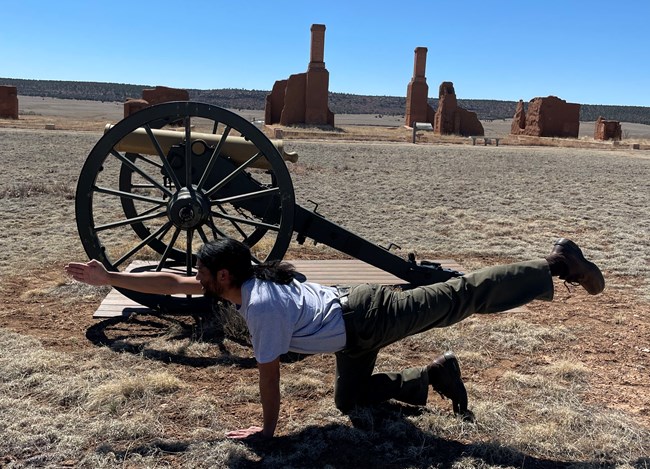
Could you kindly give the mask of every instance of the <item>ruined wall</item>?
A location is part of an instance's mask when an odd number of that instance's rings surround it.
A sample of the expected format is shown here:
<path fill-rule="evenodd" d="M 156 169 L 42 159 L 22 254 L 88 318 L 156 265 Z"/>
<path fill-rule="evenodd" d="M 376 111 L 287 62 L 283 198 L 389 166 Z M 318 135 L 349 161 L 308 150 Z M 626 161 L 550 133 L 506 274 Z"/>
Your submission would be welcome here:
<path fill-rule="evenodd" d="M 435 113 L 433 125 L 434 132 L 443 135 L 448 134 L 466 136 L 480 136 L 484 135 L 484 129 L 478 118 L 476 113 L 466 110 L 458 106 L 455 91 L 452 82 L 442 82 L 439 88 L 439 98 L 438 107 Z"/>
<path fill-rule="evenodd" d="M 406 126 L 411 127 L 417 122 L 427 122 L 433 124 L 434 118 L 434 110 L 428 103 L 428 87 L 425 76 L 427 47 L 419 47 L 415 48 L 414 68 L 413 76 L 407 87 L 406 108 Z"/>
<path fill-rule="evenodd" d="M 516 109 L 512 124 L 511 125 L 511 134 L 515 134 L 515 135 L 519 133 L 521 129 L 525 129 L 526 125 L 526 113 L 525 113 L 523 100 L 519 100 Z"/>
<path fill-rule="evenodd" d="M 525 120 L 522 128 L 521 116 L 523 112 L 523 103 L 520 99 L 511 128 L 511 134 L 516 135 L 525 135 L 547 137 L 577 138 L 579 130 L 579 122 L 580 104 L 569 103 L 554 96 L 550 96 L 545 98 L 537 97 L 529 102 L 528 109 L 525 115 Z"/>
<path fill-rule="evenodd" d="M 187 90 L 180 89 L 161 86 L 157 86 L 153 89 L 144 89 L 142 92 L 142 98 L 138 99 L 128 98 L 124 105 L 124 118 L 140 110 L 149 106 L 166 102 L 177 101 L 189 101 L 189 94 Z"/>
<path fill-rule="evenodd" d="M 595 124 L 594 139 L 599 140 L 622 140 L 622 130 L 621 125 L 619 121 L 606 120 L 599 116 Z"/>
<path fill-rule="evenodd" d="M 0 118 L 4 118 L 19 119 L 19 110 L 17 92 L 17 88 L 14 86 L 4 85 L 0 85 Z"/>
<path fill-rule="evenodd" d="M 266 95 L 265 108 L 265 123 L 276 123 L 280 122 L 282 111 L 284 107 L 285 95 L 285 90 L 289 80 L 279 80 L 275 82 L 270 94 Z"/>
<path fill-rule="evenodd" d="M 324 58 L 324 45 L 325 25 L 315 24 L 311 28 L 311 54 L 307 72 L 291 75 L 289 79 L 276 81 L 270 94 L 266 96 L 265 109 L 265 121 L 267 125 L 278 123 L 282 125 L 300 124 L 319 125 L 334 125 L 334 115 L 328 108 L 329 84 L 329 73 L 325 67 Z"/>
<path fill-rule="evenodd" d="M 284 105 L 281 112 L 280 124 L 285 125 L 290 125 L 294 123 L 305 123 L 307 76 L 305 73 L 291 75 L 284 90 Z"/>

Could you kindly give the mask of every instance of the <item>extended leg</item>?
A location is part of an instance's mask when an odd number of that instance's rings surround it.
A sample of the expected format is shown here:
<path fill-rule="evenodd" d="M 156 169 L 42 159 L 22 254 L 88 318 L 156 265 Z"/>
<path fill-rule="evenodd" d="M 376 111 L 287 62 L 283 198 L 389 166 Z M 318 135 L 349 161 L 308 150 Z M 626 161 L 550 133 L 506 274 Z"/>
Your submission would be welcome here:
<path fill-rule="evenodd" d="M 544 259 L 488 268 L 446 282 L 420 287 L 406 291 L 395 291 L 387 288 L 367 287 L 354 288 L 350 293 L 350 305 L 354 312 L 352 319 L 357 337 L 348 352 L 354 355 L 358 351 L 375 350 L 408 336 L 435 327 L 445 327 L 458 322 L 475 313 L 491 313 L 504 311 L 538 299 L 550 300 L 553 296 L 553 285 L 548 264 Z"/>

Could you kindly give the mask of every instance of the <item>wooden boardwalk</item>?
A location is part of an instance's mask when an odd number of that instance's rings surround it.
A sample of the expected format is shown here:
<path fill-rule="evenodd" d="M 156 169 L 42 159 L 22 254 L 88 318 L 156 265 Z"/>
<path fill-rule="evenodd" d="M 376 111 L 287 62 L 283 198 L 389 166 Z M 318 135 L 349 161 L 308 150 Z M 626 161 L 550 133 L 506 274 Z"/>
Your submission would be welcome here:
<path fill-rule="evenodd" d="M 286 260 L 295 266 L 297 271 L 305 275 L 307 281 L 325 285 L 340 286 L 346 286 L 367 283 L 375 283 L 387 285 L 401 285 L 405 283 L 403 280 L 373 266 L 358 260 Z M 149 313 L 150 309 L 133 301 L 116 290 L 112 288 L 92 317 L 99 318 L 125 317 L 135 313 Z M 464 269 L 456 262 L 449 259 L 435 260 L 445 268 L 461 271 Z M 147 264 L 140 261 L 134 263 L 126 270 L 138 270 Z"/>

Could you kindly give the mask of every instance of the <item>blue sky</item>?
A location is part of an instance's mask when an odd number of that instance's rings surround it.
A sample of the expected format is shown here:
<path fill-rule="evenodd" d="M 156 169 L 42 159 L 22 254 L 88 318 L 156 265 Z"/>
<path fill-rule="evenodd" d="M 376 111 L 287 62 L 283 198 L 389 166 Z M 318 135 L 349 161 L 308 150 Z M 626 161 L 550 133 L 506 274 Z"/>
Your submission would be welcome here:
<path fill-rule="evenodd" d="M 573 103 L 650 106 L 650 1 L 488 0 L 426 1 L 367 1 L 200 0 L 173 1 L 73 0 L 1 0 L 3 19 L 0 31 L 0 77 L 34 79 L 111 82 L 196 89 L 236 88 L 270 90 L 276 80 L 306 71 L 310 56 L 310 25 L 325 24 L 325 63 L 330 75 L 330 91 L 356 94 L 404 96 L 413 72 L 414 48 L 428 47 L 426 74 L 430 97 L 435 97 L 441 81 L 452 81 L 459 99 L 529 100 L 538 96 L 554 95 Z"/>

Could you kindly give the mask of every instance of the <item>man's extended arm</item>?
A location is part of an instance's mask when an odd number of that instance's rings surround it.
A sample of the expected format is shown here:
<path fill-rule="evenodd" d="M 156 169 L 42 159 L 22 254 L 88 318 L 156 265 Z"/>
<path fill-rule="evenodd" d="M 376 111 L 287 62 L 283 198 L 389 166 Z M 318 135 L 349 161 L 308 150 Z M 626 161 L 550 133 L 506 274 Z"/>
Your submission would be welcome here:
<path fill-rule="evenodd" d="M 241 439 L 259 435 L 265 438 L 272 438 L 278 421 L 280 406 L 280 364 L 279 357 L 271 362 L 262 364 L 258 363 L 260 396 L 263 410 L 263 427 L 253 426 L 246 429 L 231 431 L 226 435 L 231 438 Z"/>
<path fill-rule="evenodd" d="M 187 277 L 171 273 L 159 272 L 128 273 L 124 272 L 109 272 L 98 260 L 92 260 L 86 263 L 70 263 L 65 266 L 65 270 L 76 280 L 93 285 L 110 285 L 115 287 L 127 289 L 144 293 L 159 294 L 190 294 L 197 295 L 203 293 L 201 285 L 194 277 Z"/>

